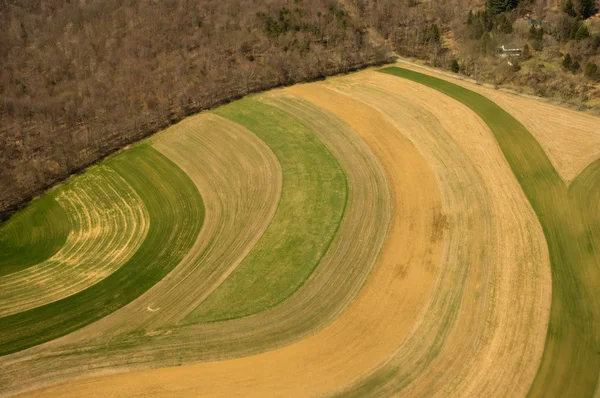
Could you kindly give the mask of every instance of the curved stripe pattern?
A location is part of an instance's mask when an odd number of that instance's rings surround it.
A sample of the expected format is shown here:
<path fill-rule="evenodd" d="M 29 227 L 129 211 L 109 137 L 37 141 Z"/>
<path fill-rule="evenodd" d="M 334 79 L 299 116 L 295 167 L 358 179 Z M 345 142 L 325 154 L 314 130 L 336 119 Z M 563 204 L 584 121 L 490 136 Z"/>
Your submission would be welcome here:
<path fill-rule="evenodd" d="M 326 252 L 336 233 L 346 206 L 347 190 L 345 174 L 337 161 L 319 139 L 306 127 L 282 111 L 251 99 L 244 99 L 217 109 L 215 113 L 242 125 L 254 133 L 271 148 L 279 160 L 283 174 L 283 187 L 277 210 L 270 224 L 254 248 L 236 269 L 211 295 L 186 317 L 186 322 L 211 322 L 251 315 L 275 306 L 290 296 L 306 281 Z"/>
<path fill-rule="evenodd" d="M 101 396 L 119 394 L 238 396 L 340 395 L 345 396 L 497 396 L 584 395 L 594 391 L 600 366 L 600 303 L 592 300 L 600 285 L 600 204 L 600 170 L 600 161 L 589 166 L 567 189 L 540 147 L 522 125 L 486 98 L 441 80 L 397 68 L 385 68 L 386 74 L 369 71 L 314 84 L 297 86 L 248 98 L 196 117 L 152 139 L 154 148 L 142 144 L 110 160 L 107 167 L 141 198 L 150 220 L 146 238 L 128 262 L 98 283 L 65 299 L 0 319 L 0 354 L 24 348 L 82 327 L 91 319 L 103 319 L 66 337 L 4 357 L 0 374 L 0 392 L 11 392 L 72 378 L 203 361 L 216 361 L 73 382 L 44 390 L 44 394 Z M 74 218 L 80 205 L 75 195 L 60 200 Z M 452 99 L 412 82 L 395 80 L 391 73 L 433 87 Z M 280 164 L 282 191 L 274 178 L 276 157 Z M 203 203 L 197 191 L 207 198 L 205 229 Z M 67 250 L 69 238 L 63 244 L 52 256 Z M 24 336 L 20 341 L 9 340 L 16 331 Z M 254 191 L 271 182 L 272 190 Z M 547 340 L 541 339 L 549 320 Z M 90 204 L 94 195 L 79 202 Z M 265 175 L 256 174 L 265 165 Z"/>
<path fill-rule="evenodd" d="M 177 266 L 169 275 L 138 299 L 122 309 L 78 333 L 76 339 L 88 338 L 96 345 L 103 344 L 102 337 L 115 341 L 131 339 L 131 335 L 138 339 L 140 333 L 153 334 L 151 330 L 173 327 L 210 294 L 234 270 L 253 247 L 269 224 L 277 207 L 281 191 L 282 181 L 281 170 L 277 159 L 269 147 L 250 131 L 235 123 L 210 113 L 201 113 L 175 125 L 150 139 L 152 146 L 180 167 L 192 180 L 201 194 L 206 210 L 206 215 L 202 229 L 194 244 Z M 144 350 L 140 348 L 129 357 L 134 358 Z M 129 320 L 125 325 L 123 319 Z"/>
<path fill-rule="evenodd" d="M 471 110 L 432 90 L 379 73 L 371 72 L 349 77 L 340 82 L 332 78 L 329 85 L 384 112 L 402 128 L 427 159 L 427 163 L 433 167 L 443 190 L 443 218 L 437 222 L 448 225 L 448 245 L 438 266 L 439 275 L 426 310 L 414 329 L 390 354 L 380 369 L 350 391 L 342 390 L 344 394 L 385 396 L 398 393 L 404 396 L 523 396 L 528 390 L 543 350 L 539 335 L 545 331 L 550 297 L 550 274 L 544 238 L 535 216 L 488 128 Z"/>
<path fill-rule="evenodd" d="M 385 173 L 372 152 L 356 133 L 338 119 L 311 104 L 283 92 L 256 98 L 284 110 L 317 134 L 346 171 L 349 190 L 346 210 L 338 231 L 329 249 L 307 282 L 291 297 L 273 309 L 254 315 L 225 322 L 194 325 L 179 328 L 171 326 L 143 333 L 119 334 L 119 330 L 128 330 L 131 324 L 154 325 L 154 317 L 162 312 L 170 294 L 164 294 L 165 301 L 156 303 L 157 312 L 151 313 L 145 309 L 149 301 L 140 296 L 140 306 L 129 306 L 72 335 L 73 344 L 53 342 L 46 350 L 36 349 L 13 355 L 16 359 L 11 367 L 4 367 L 0 382 L 6 389 L 22 387 L 24 379 L 30 385 L 52 375 L 54 381 L 59 373 L 67 378 L 94 369 L 102 373 L 110 363 L 110 369 L 131 368 L 134 364 L 156 367 L 214 359 L 237 357 L 286 345 L 316 333 L 337 318 L 358 293 L 372 269 L 385 239 L 391 216 L 391 197 Z M 153 145 L 173 160 L 196 181 L 206 205 L 207 215 L 201 235 L 210 230 L 211 214 L 237 214 L 228 207 L 247 208 L 246 195 L 270 190 L 252 177 L 256 174 L 270 174 L 267 164 L 254 169 L 251 155 L 261 142 L 253 133 L 226 119 L 209 114 L 200 114 L 153 138 Z M 173 287 L 184 286 L 182 294 L 190 290 L 191 285 L 203 286 L 202 277 L 210 279 L 213 268 L 208 257 L 202 257 L 201 265 Z M 234 193 L 236 178 L 230 172 L 254 184 L 244 192 Z M 179 270 L 180 266 L 149 292 L 160 291 L 174 282 L 170 277 Z M 210 203 L 215 196 L 221 198 L 222 211 Z M 114 317 L 114 329 L 99 327 Z M 247 221 L 236 228 L 245 231 L 254 223 Z M 223 258 L 218 248 L 209 252 L 216 259 Z M 238 235 L 230 234 L 221 239 L 226 246 L 229 238 Z M 239 203 L 233 201 L 236 195 L 242 195 Z M 84 344 L 80 340 L 84 334 L 89 338 Z M 153 294 L 149 299 L 154 303 L 158 298 Z M 244 170 L 235 170 L 238 161 Z M 228 218 L 219 222 L 229 226 Z M 239 220 L 242 215 L 238 213 L 234 220 Z M 122 319 L 128 319 L 127 325 L 123 325 Z M 177 314 L 178 306 L 171 311 Z M 182 309 L 189 300 L 185 298 Z"/>
<path fill-rule="evenodd" d="M 399 68 L 385 68 L 383 72 L 412 80 L 433 88 L 465 104 L 479 115 L 492 130 L 510 166 L 537 215 L 546 236 L 552 267 L 552 304 L 544 354 L 537 375 L 529 392 L 531 396 L 591 396 L 595 391 L 600 365 L 600 353 L 598 349 L 599 325 L 598 303 L 595 297 L 600 288 L 600 282 L 597 253 L 596 249 L 600 243 L 593 239 L 582 218 L 581 209 L 590 205 L 586 202 L 571 201 L 568 189 L 539 144 L 527 130 L 514 118 L 487 98 L 444 80 Z M 384 367 L 351 389 L 360 395 L 369 386 L 382 385 L 380 378 L 391 375 L 393 367 Z M 386 389 L 395 388 L 387 384 Z M 369 389 L 374 393 L 379 390 Z"/>
<path fill-rule="evenodd" d="M 72 231 L 62 248 L 48 260 L 26 269 L 0 278 L 0 318 L 56 301 L 85 289 L 106 277 L 126 262 L 142 244 L 148 229 L 148 215 L 141 199 L 117 173 L 106 167 L 98 166 L 61 187 L 60 192 L 56 194 L 56 199 L 65 211 L 72 226 Z"/>
<path fill-rule="evenodd" d="M 137 252 L 119 269 L 98 283 L 80 292 L 55 302 L 20 313 L 0 318 L 0 355 L 5 355 L 57 338 L 93 322 L 115 311 L 140 295 L 159 281 L 173 269 L 193 244 L 200 229 L 204 218 L 204 208 L 197 190 L 188 177 L 168 159 L 147 145 L 139 145 L 107 161 L 105 166 L 113 169 L 132 187 L 142 199 L 150 217 L 150 225 L 146 238 Z"/>
<path fill-rule="evenodd" d="M 434 209 L 439 209 L 440 193 L 430 169 L 415 149 L 385 118 L 358 105 L 348 108 L 348 103 L 338 95 L 336 103 L 336 117 L 345 109 L 351 110 L 342 117 L 351 122 L 351 127 L 365 139 L 383 165 L 392 189 L 392 203 L 395 209 L 387 239 L 373 272 L 357 297 L 340 317 L 320 333 L 292 345 L 258 355 L 227 361 L 156 370 L 152 372 L 111 377 L 109 382 L 103 379 L 90 380 L 90 384 L 51 389 L 47 393 L 66 394 L 70 391 L 105 394 L 119 390 L 124 395 L 139 393 L 162 394 L 156 387 L 167 382 L 172 389 L 167 393 L 176 394 L 219 396 L 288 396 L 296 394 L 311 396 L 332 391 L 344 380 L 351 380 L 387 356 L 387 347 L 396 345 L 398 334 L 407 333 L 412 323 L 407 318 L 416 319 L 427 301 L 428 281 L 433 280 L 434 272 L 430 263 L 440 255 L 441 240 L 432 246 L 430 238 L 434 235 Z M 125 385 L 128 376 L 143 379 L 144 383 L 133 382 Z M 214 334 L 218 333 L 219 323 L 214 323 Z M 331 97 L 323 98 L 319 93 L 315 96 L 326 101 Z M 171 383 L 176 378 L 185 382 Z M 320 304 L 315 302 L 315 312 Z"/>
<path fill-rule="evenodd" d="M 0 277 L 24 270 L 51 257 L 64 245 L 71 228 L 68 215 L 55 199 L 55 194 L 48 193 L 34 200 L 25 208 L 17 212 L 6 222 L 0 225 Z"/>

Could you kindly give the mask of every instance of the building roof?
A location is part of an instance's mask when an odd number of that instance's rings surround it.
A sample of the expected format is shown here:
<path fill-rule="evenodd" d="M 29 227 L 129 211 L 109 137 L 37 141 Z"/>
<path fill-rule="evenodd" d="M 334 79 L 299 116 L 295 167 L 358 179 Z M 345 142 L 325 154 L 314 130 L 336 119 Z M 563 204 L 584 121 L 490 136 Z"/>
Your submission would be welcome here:
<path fill-rule="evenodd" d="M 516 45 L 502 45 L 501 48 L 504 51 L 521 51 L 524 49 L 520 46 Z"/>

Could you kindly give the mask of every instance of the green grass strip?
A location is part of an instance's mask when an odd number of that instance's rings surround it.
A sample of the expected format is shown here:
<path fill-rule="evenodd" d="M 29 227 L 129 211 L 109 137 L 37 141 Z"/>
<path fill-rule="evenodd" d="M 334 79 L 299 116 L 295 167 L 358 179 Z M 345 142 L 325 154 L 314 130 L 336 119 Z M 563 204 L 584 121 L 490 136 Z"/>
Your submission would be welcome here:
<path fill-rule="evenodd" d="M 591 396 L 596 386 L 600 365 L 600 304 L 598 298 L 600 291 L 599 236 L 600 218 L 590 216 L 590 207 L 597 211 L 600 160 L 587 168 L 569 189 L 554 168 L 543 149 L 526 128 L 512 116 L 486 97 L 452 83 L 427 75 L 395 67 L 381 69 L 382 72 L 408 79 L 433 88 L 465 104 L 483 119 L 493 132 L 505 157 L 532 206 L 541 224 L 548 244 L 552 273 L 552 303 L 550 319 L 542 363 L 530 391 L 530 396 Z"/>
<path fill-rule="evenodd" d="M 95 321 L 117 310 L 138 297 L 167 275 L 179 262 L 192 246 L 204 221 L 204 205 L 196 187 L 186 174 L 171 161 L 147 144 L 142 144 L 109 159 L 102 165 L 119 173 L 142 199 L 149 213 L 150 223 L 148 233 L 139 250 L 124 265 L 102 281 L 83 291 L 58 301 L 0 319 L 0 355 L 6 355 L 63 336 Z"/>
<path fill-rule="evenodd" d="M 217 109 L 215 113 L 246 127 L 254 133 L 270 147 L 280 162 L 283 175 L 282 191 L 276 212 L 267 229 L 248 255 L 219 287 L 186 318 L 186 322 L 210 322 L 237 318 L 257 313 L 273 307 L 292 295 L 310 276 L 331 244 L 344 213 L 347 197 L 347 185 L 345 173 L 337 161 L 322 142 L 316 137 L 310 129 L 285 112 L 257 101 L 247 98 Z"/>
<path fill-rule="evenodd" d="M 54 198 L 54 193 L 49 193 L 34 200 L 25 208 L 17 212 L 7 221 L 0 225 L 0 277 L 23 270 L 46 260 L 53 256 L 64 245 L 71 228 L 68 217 L 64 210 Z"/>

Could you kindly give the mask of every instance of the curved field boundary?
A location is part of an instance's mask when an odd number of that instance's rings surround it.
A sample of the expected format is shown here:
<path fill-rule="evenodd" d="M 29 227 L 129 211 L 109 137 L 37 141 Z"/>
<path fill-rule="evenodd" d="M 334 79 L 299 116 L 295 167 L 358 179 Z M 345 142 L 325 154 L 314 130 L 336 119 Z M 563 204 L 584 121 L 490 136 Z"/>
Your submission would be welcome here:
<path fill-rule="evenodd" d="M 403 62 L 402 67 L 408 69 L 449 80 L 460 86 L 483 95 L 494 102 L 518 120 L 530 132 L 543 148 L 555 168 L 565 182 L 570 183 L 590 164 L 600 158 L 600 117 L 549 103 L 542 100 L 538 100 L 476 84 L 463 80 L 456 75 L 451 76 L 438 70 L 421 67 L 411 64 L 407 64 Z"/>
<path fill-rule="evenodd" d="M 83 290 L 103 279 L 126 262 L 140 246 L 145 238 L 148 228 L 148 215 L 142 201 L 137 195 L 117 173 L 99 165 L 63 186 L 56 198 L 66 212 L 72 226 L 72 231 L 64 245 L 56 254 L 47 260 L 24 270 L 0 277 L 0 317 L 11 315 L 58 300 Z"/>
<path fill-rule="evenodd" d="M 592 239 L 581 215 L 581 208 L 589 205 L 570 198 L 568 189 L 539 144 L 519 122 L 501 108 L 483 96 L 446 81 L 412 71 L 393 67 L 382 69 L 383 72 L 406 78 L 431 87 L 463 103 L 477 113 L 488 125 L 494 134 L 509 164 L 538 217 L 547 240 L 552 268 L 552 300 L 550 320 L 542 362 L 529 393 L 533 396 L 591 396 L 595 390 L 600 366 L 600 355 L 598 349 L 598 319 L 596 294 L 599 290 L 597 259 L 590 255 L 590 248 L 596 248 L 599 242 Z M 367 385 L 374 382 L 378 376 L 374 375 L 362 385 Z"/>
<path fill-rule="evenodd" d="M 253 132 L 271 148 L 279 160 L 283 175 L 283 187 L 278 207 L 267 229 L 249 254 L 212 294 L 185 318 L 186 323 L 221 321 L 251 315 L 275 306 L 290 296 L 306 281 L 326 252 L 334 237 L 344 213 L 347 197 L 346 177 L 338 162 L 318 138 L 305 126 L 299 123 L 284 112 L 251 99 L 244 99 L 213 111 L 218 115 L 238 123 Z"/>
<path fill-rule="evenodd" d="M 203 227 L 193 246 L 173 271 L 138 299 L 118 311 L 77 333 L 76 339 L 86 338 L 99 345 L 105 336 L 114 346 L 117 340 L 130 340 L 129 332 L 135 336 L 152 334 L 152 330 L 162 328 L 172 328 L 201 302 L 234 270 L 253 247 L 270 223 L 280 198 L 282 182 L 281 168 L 271 149 L 254 134 L 240 125 L 210 113 L 201 113 L 175 125 L 150 139 L 152 146 L 166 156 L 185 172 L 195 184 L 202 197 L 206 211 Z M 136 358 L 136 352 L 131 352 L 131 358 Z"/>
<path fill-rule="evenodd" d="M 65 243 L 71 228 L 68 217 L 65 211 L 59 204 L 51 192 L 34 200 L 25 208 L 17 212 L 7 221 L 0 225 L 0 277 L 26 269 L 52 257 Z"/>
<path fill-rule="evenodd" d="M 147 236 L 140 248 L 128 262 L 105 279 L 85 290 L 55 302 L 20 313 L 0 318 L 0 355 L 6 355 L 60 337 L 95 321 L 113 312 L 133 300 L 159 281 L 173 269 L 193 244 L 200 230 L 204 215 L 204 208 L 197 189 L 184 173 L 160 153 L 146 145 L 140 145 L 110 159 L 105 165 L 115 170 L 141 197 L 150 216 L 150 226 Z"/>
<path fill-rule="evenodd" d="M 76 381 L 44 390 L 43 394 L 88 395 L 105 396 L 117 392 L 124 395 L 149 394 L 156 396 L 178 395 L 199 396 L 308 396 L 326 393 L 347 383 L 382 361 L 408 332 L 425 307 L 436 274 L 432 265 L 438 262 L 444 238 L 433 242 L 436 209 L 441 205 L 440 193 L 431 170 L 414 148 L 382 115 L 345 96 L 315 85 L 314 92 L 310 85 L 302 96 L 323 104 L 364 139 L 381 162 L 390 183 L 394 212 L 386 242 L 373 270 L 360 292 L 338 319 L 320 332 L 295 344 L 261 354 L 238 359 L 147 371 Z M 213 323 L 205 326 L 214 328 L 215 336 L 221 323 Z M 169 385 L 168 391 L 158 386 Z"/>
<path fill-rule="evenodd" d="M 257 98 L 288 113 L 313 131 L 332 152 L 346 172 L 349 190 L 346 210 L 338 231 L 329 249 L 311 276 L 293 296 L 274 308 L 255 315 L 224 322 L 186 326 L 181 328 L 167 327 L 143 334 L 119 335 L 95 330 L 105 319 L 64 338 L 9 357 L 12 362 L 0 370 L 0 392 L 27 387 L 32 388 L 41 383 L 74 377 L 141 368 L 178 365 L 184 363 L 239 357 L 265 351 L 293 343 L 316 333 L 335 320 L 357 295 L 374 266 L 387 235 L 391 216 L 391 197 L 385 172 L 373 153 L 357 134 L 341 121 L 323 110 L 284 91 L 279 90 Z M 236 157 L 242 147 L 244 154 L 251 153 L 240 138 L 260 140 L 256 136 L 232 122 L 210 114 L 202 114 L 198 118 L 212 117 L 215 124 L 193 121 L 192 126 L 202 127 L 198 134 L 229 142 L 239 149 L 230 156 Z M 203 150 L 188 142 L 191 128 L 183 126 L 172 137 L 168 131 L 156 137 L 158 142 L 168 143 L 175 153 L 184 148 L 186 141 L 194 153 Z M 199 187 L 207 207 L 207 213 L 204 230 L 209 222 L 211 194 Z M 226 166 L 215 159 L 207 158 L 211 165 L 218 169 Z M 210 139 L 198 147 L 213 148 L 216 143 Z M 247 132 L 235 139 L 225 131 Z M 132 319 L 120 315 L 121 310 L 106 318 Z M 181 168 L 194 178 L 188 166 L 179 163 Z M 84 342 L 78 341 L 82 334 L 90 337 Z M 138 322 L 132 311 L 133 324 Z M 99 338 L 99 333 L 104 333 L 107 338 Z M 166 282 L 167 277 L 152 290 Z M 88 333 L 87 329 L 94 329 L 95 334 Z M 209 126 L 214 127 L 210 132 L 205 129 Z"/>
<path fill-rule="evenodd" d="M 341 79 L 330 79 L 328 85 L 381 111 L 402 128 L 433 169 L 441 185 L 443 202 L 441 223 L 447 223 L 449 242 L 439 266 L 439 276 L 426 311 L 409 336 L 403 341 L 378 370 L 352 388 L 342 391 L 340 395 L 352 394 L 356 396 L 387 396 L 397 394 L 408 396 L 516 396 L 525 395 L 533 379 L 544 348 L 539 336 L 546 331 L 550 300 L 550 272 L 544 236 L 535 216 L 503 156 L 489 128 L 468 108 L 432 90 L 376 72 L 366 72 Z"/>

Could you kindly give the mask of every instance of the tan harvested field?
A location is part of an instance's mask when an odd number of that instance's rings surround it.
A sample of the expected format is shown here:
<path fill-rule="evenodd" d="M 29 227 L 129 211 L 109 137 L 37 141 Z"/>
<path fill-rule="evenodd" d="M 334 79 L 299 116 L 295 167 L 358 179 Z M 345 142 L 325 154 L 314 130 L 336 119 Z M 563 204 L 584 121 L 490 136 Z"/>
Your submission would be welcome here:
<path fill-rule="evenodd" d="M 414 65 L 402 63 L 402 67 L 449 81 L 486 96 L 514 116 L 531 132 L 542 147 L 565 182 L 569 183 L 582 172 L 585 167 L 600 158 L 600 117 L 576 111 L 557 105 L 538 100 L 517 95 L 468 82 L 428 70 Z"/>
<path fill-rule="evenodd" d="M 330 81 L 331 86 L 380 110 L 405 129 L 407 135 L 427 158 L 428 164 L 433 165 L 440 181 L 448 181 L 442 194 L 449 224 L 456 233 L 441 264 L 444 268 L 430 304 L 420 324 L 398 349 L 391 360 L 383 366 L 395 372 L 393 383 L 401 379 L 402 386 L 392 384 L 386 392 L 392 393 L 401 388 L 406 396 L 521 396 L 526 394 L 535 375 L 545 344 L 539 337 L 545 333 L 550 306 L 551 285 L 549 260 L 543 234 L 535 216 L 487 126 L 465 106 L 418 83 L 393 78 L 372 71 L 348 78 Z M 421 368 L 415 365 L 423 357 L 430 358 Z M 447 371 L 449 364 L 453 364 L 451 373 Z"/>
<path fill-rule="evenodd" d="M 387 69 L 386 73 L 370 70 L 259 94 L 189 118 L 149 139 L 135 156 L 145 153 L 149 162 L 182 171 L 175 182 L 156 178 L 157 192 L 165 192 L 165 215 L 143 195 L 150 195 L 142 174 L 131 166 L 134 179 L 115 161 L 100 175 L 81 179 L 55 198 L 70 217 L 71 232 L 62 248 L 48 259 L 30 266 L 16 264 L 14 272 L 0 273 L 0 287 L 14 289 L 0 299 L 0 396 L 178 396 L 284 396 L 519 397 L 538 393 L 590 391 L 592 373 L 563 371 L 555 364 L 582 366 L 586 357 L 596 373 L 596 356 L 587 349 L 597 343 L 597 304 L 588 300 L 600 282 L 595 249 L 600 241 L 600 161 L 600 118 L 457 80 L 457 84 L 487 96 L 523 123 L 543 148 L 536 152 L 535 140 L 482 99 L 460 91 L 443 94 L 448 86 Z M 170 193 L 176 185 L 186 190 L 185 175 L 201 199 L 201 228 L 179 256 L 176 264 L 148 288 L 108 314 L 49 341 L 3 355 L 3 325 L 44 304 L 71 299 L 117 276 L 126 284 L 129 259 L 136 258 L 147 236 L 172 241 L 168 219 L 185 220 L 185 197 Z M 556 249 L 566 242 L 580 248 L 581 267 L 572 272 L 557 260 Z M 545 189 L 568 204 L 554 213 L 536 195 Z M 565 235 L 553 234 L 554 223 L 564 222 Z M 104 288 L 104 295 L 119 295 L 118 284 Z M 24 214 L 15 230 L 41 221 L 29 221 Z M 42 283 L 49 287 L 39 296 L 34 288 Z M 174 253 L 166 248 L 157 254 L 158 259 Z M 437 75 L 409 65 L 411 70 Z M 128 159 L 126 150 L 115 159 Z"/>

